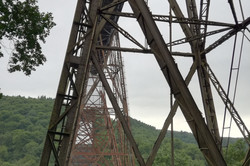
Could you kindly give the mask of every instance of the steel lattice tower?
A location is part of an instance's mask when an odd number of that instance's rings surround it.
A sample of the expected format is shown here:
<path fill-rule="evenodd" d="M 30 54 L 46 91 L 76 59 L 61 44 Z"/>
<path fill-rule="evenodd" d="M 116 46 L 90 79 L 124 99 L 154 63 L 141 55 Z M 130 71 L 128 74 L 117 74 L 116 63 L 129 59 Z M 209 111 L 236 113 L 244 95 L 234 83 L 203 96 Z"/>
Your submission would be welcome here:
<path fill-rule="evenodd" d="M 121 123 L 115 114 L 114 109 L 110 108 L 110 104 L 106 102 L 106 93 L 97 71 L 101 70 L 109 83 L 112 84 L 112 93 L 117 102 L 117 107 L 119 107 L 120 114 L 124 117 L 126 125 L 129 126 L 128 111 L 124 78 L 122 57 L 120 51 L 93 50 L 91 47 L 97 47 L 93 44 L 97 42 L 99 46 L 107 46 L 119 47 L 119 37 L 117 31 L 109 25 L 102 22 L 95 14 L 98 6 L 100 2 L 79 1 L 77 7 L 66 57 L 56 100 L 54 107 L 54 111 L 52 115 L 44 150 L 43 157 L 40 165 L 48 165 L 50 154 L 52 152 L 54 156 L 55 163 L 66 165 L 102 165 L 133 165 L 134 162 L 131 148 L 122 129 Z M 88 62 L 91 54 L 95 54 L 97 62 L 100 68 L 96 68 L 92 62 Z M 121 10 L 123 3 L 114 8 L 117 12 Z M 101 29 L 97 33 L 96 24 L 103 24 Z M 109 17 L 112 21 L 117 22 L 118 17 Z M 102 5 L 110 3 L 109 1 L 104 1 Z"/>
<path fill-rule="evenodd" d="M 134 156 L 140 166 L 152 165 L 157 152 L 166 134 L 168 128 L 179 106 L 206 160 L 209 165 L 222 166 L 226 165 L 222 152 L 222 144 L 211 87 L 213 85 L 224 103 L 227 111 L 235 122 L 249 146 L 249 131 L 236 110 L 226 91 L 222 87 L 207 61 L 206 55 L 211 51 L 239 32 L 244 31 L 250 23 L 250 18 L 245 19 L 241 22 L 238 21 L 232 1 L 228 1 L 234 17 L 235 24 L 209 21 L 208 17 L 209 13 L 210 0 L 199 0 L 199 11 L 194 0 L 186 0 L 187 17 L 185 17 L 182 10 L 176 0 L 169 0 L 168 4 L 173 12 L 173 16 L 159 15 L 152 14 L 148 6 L 144 0 L 78 0 L 67 50 L 56 98 L 47 134 L 40 165 L 44 166 L 53 163 L 58 166 L 77 165 L 116 165 L 121 166 L 134 165 Z M 132 52 L 153 54 L 167 82 L 176 101 L 174 103 L 150 154 L 147 161 L 144 160 L 130 130 L 125 82 L 121 52 Z M 145 37 L 150 48 L 146 48 L 124 29 L 117 24 L 120 17 L 136 19 Z M 179 24 L 185 37 L 166 43 L 162 36 L 160 29 L 157 25 L 156 21 Z M 203 105 L 204 118 L 188 87 L 195 72 L 197 72 Z M 173 56 L 180 56 L 192 58 L 193 63 L 186 77 L 182 76 Z M 188 42 L 191 51 L 187 53 L 172 51 L 171 47 Z M 136 48 L 125 48 L 120 46 L 119 34 L 123 36 L 136 45 Z M 207 36 L 223 33 L 220 38 L 206 48 L 206 42 Z M 121 12 L 125 1 L 131 7 L 132 13 Z M 244 165 L 249 165 L 250 152 L 247 152 Z M 212 31 L 208 31 L 209 25 L 224 28 L 218 28 Z"/>
<path fill-rule="evenodd" d="M 118 118 L 115 115 L 113 108 L 108 107 L 108 103 L 106 101 L 105 90 L 97 74 L 95 67 L 91 65 L 87 81 L 88 81 L 85 94 L 86 94 L 82 99 L 78 118 L 76 131 L 74 140 L 75 144 L 72 145 L 70 161 L 70 165 L 92 165 L 115 165 L 119 166 L 126 165 L 133 165 L 133 159 L 131 156 L 132 152 L 129 144 L 125 136 Z M 99 51 L 98 54 L 103 61 L 103 70 L 107 79 L 108 79 L 113 86 L 113 92 L 117 100 L 120 108 L 125 118 L 129 123 L 125 88 L 122 58 L 120 52 L 114 51 Z M 117 33 L 113 33 L 111 46 L 119 46 L 119 39 Z"/>

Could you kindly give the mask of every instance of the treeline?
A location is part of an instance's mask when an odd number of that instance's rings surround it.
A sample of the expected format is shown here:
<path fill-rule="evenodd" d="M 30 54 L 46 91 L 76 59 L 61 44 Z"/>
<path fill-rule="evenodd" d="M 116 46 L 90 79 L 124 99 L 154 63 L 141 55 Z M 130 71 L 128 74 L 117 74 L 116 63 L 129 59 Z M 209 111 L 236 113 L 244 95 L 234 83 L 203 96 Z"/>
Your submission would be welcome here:
<path fill-rule="evenodd" d="M 174 132 L 174 166 L 208 166 L 203 155 L 199 149 L 194 137 L 193 134 L 186 132 Z M 131 119 L 131 129 L 136 141 L 144 159 L 147 160 L 147 159 L 160 132 L 154 127 L 146 124 L 134 119 Z M 244 160 L 245 155 L 248 148 L 244 140 L 237 138 L 230 138 L 231 142 L 226 151 L 224 148 L 223 152 L 228 166 L 241 166 Z M 168 132 L 158 152 L 154 162 L 153 166 L 171 166 L 171 143 L 170 132 Z"/>
<path fill-rule="evenodd" d="M 27 98 L 19 96 L 12 97 L 8 96 L 3 96 L 0 100 L 0 166 L 34 166 L 39 165 L 40 156 L 43 148 L 43 144 L 54 100 L 45 96 L 43 96 L 36 98 Z M 175 166 L 203 166 L 207 165 L 205 160 L 197 145 L 193 136 L 191 133 L 183 132 L 174 132 L 175 140 L 174 138 Z M 145 161 L 149 155 L 155 141 L 159 133 L 160 132 L 153 127 L 132 118 L 130 119 L 132 132 Z M 232 143 L 228 149 L 226 159 L 229 166 L 236 166 L 242 164 L 247 147 L 242 139 L 234 139 L 234 143 Z M 162 166 L 171 165 L 171 151 L 170 136 L 168 133 L 158 153 L 154 163 L 155 166 Z"/>
<path fill-rule="evenodd" d="M 175 165 L 178 166 L 205 166 L 206 162 L 201 152 L 200 152 L 192 134 L 185 132 L 174 132 L 174 147 Z M 145 124 L 134 119 L 132 119 L 131 122 L 132 133 L 133 133 L 138 144 L 139 149 L 142 153 L 144 159 L 146 160 L 148 157 L 158 136 L 160 132 L 160 131 L 155 129 L 155 127 Z M 171 164 L 171 140 L 169 132 L 163 141 L 162 145 L 159 150 L 154 162 L 154 166 L 170 166 Z"/>

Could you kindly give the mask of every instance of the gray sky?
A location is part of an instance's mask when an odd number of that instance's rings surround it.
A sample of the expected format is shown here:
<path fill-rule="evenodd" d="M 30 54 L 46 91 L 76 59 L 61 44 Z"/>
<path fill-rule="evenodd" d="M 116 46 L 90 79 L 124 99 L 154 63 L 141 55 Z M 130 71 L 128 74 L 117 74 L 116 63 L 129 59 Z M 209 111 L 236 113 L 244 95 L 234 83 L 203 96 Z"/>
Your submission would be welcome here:
<path fill-rule="evenodd" d="M 76 0 L 43 0 L 39 2 L 41 11 L 49 11 L 53 13 L 54 19 L 57 25 L 53 29 L 44 46 L 43 44 L 43 51 L 47 57 L 47 61 L 45 65 L 38 68 L 29 78 L 22 73 L 8 73 L 7 68 L 8 54 L 10 51 L 6 49 L 5 58 L 0 58 L 0 76 L 1 80 L 0 84 L 1 92 L 5 95 L 17 95 L 35 97 L 43 95 L 50 97 L 55 97 L 64 58 L 70 30 L 72 23 Z M 125 53 L 124 56 L 126 80 L 130 113 L 132 117 L 140 120 L 157 128 L 161 128 L 163 123 L 169 112 L 169 88 L 155 60 L 153 55 L 148 55 Z M 249 111 L 250 93 L 250 79 L 248 74 L 250 67 L 250 58 L 249 54 L 250 48 L 250 42 L 245 39 L 238 88 L 235 106 L 248 128 L 250 128 L 250 115 Z M 212 51 L 207 55 L 208 61 L 213 70 L 223 86 L 226 90 L 228 79 L 228 73 L 232 54 L 233 38 L 232 38 L 216 49 Z M 211 1 L 210 20 L 232 23 L 233 19 L 227 0 Z M 125 29 L 130 32 L 142 43 L 145 42 L 137 22 L 130 19 L 121 19 L 120 24 Z M 168 4 L 166 0 L 149 0 L 150 9 L 157 14 L 168 14 Z M 175 130 L 190 131 L 188 126 L 179 109 L 174 120 L 174 126 Z M 200 109 L 203 110 L 201 105 L 199 87 L 196 75 L 195 75 L 189 87 Z M 179 68 L 182 71 L 184 78 L 191 65 L 191 59 L 187 58 L 175 58 Z M 213 91 L 219 124 L 221 129 L 222 118 L 224 108 L 218 95 Z M 165 23 L 158 23 L 161 28 L 163 36 L 167 43 L 169 39 L 168 29 L 169 25 Z M 246 19 L 250 14 L 250 3 L 246 0 L 242 0 Z M 183 36 L 179 26 L 175 25 L 173 38 L 177 38 Z M 178 47 L 173 47 L 174 51 L 190 51 L 186 44 Z M 242 137 L 236 126 L 233 126 L 232 136 Z M 207 45 L 216 40 L 221 35 L 207 38 Z M 122 46 L 130 46 L 132 45 L 121 37 L 121 42 Z M 184 4 L 185 0 L 179 0 L 179 4 Z M 124 10 L 130 11 L 126 4 Z M 239 14 L 238 16 L 239 20 L 242 20 Z M 248 37 L 250 36 L 248 31 L 247 33 Z M 238 38 L 241 39 L 241 34 Z"/>

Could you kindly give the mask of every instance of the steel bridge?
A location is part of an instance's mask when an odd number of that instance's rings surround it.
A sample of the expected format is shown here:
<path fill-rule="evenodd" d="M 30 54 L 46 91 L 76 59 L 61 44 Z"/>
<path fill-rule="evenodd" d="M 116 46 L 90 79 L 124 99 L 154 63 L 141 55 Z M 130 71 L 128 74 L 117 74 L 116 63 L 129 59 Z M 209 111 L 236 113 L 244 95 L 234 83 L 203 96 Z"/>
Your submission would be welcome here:
<path fill-rule="evenodd" d="M 210 0 L 202 0 L 198 2 L 191 0 L 185 1 L 187 16 L 185 16 L 183 10 L 176 0 L 169 0 L 165 2 L 170 6 L 169 15 L 161 15 L 152 13 L 148 4 L 143 0 L 78 0 L 59 85 L 47 133 L 40 164 L 42 166 L 50 165 L 65 166 L 71 165 L 82 166 L 99 165 L 132 166 L 138 164 L 142 166 L 151 166 L 179 106 L 198 144 L 200 150 L 209 165 L 220 166 L 227 165 L 222 152 L 222 141 L 225 125 L 220 135 L 211 86 L 214 86 L 225 105 L 225 112 L 231 116 L 249 147 L 249 131 L 240 116 L 229 96 L 229 91 L 224 90 L 208 63 L 206 55 L 229 39 L 242 32 L 244 37 L 250 23 L 250 17 L 240 20 L 232 0 L 228 1 L 234 20 L 233 23 L 218 22 L 209 20 Z M 153 54 L 171 90 L 171 94 L 175 99 L 159 135 L 147 160 L 144 159 L 131 132 L 129 122 L 128 107 L 122 56 L 122 52 L 129 52 L 147 54 Z M 119 25 L 119 19 L 124 18 L 136 19 L 143 33 L 149 48 L 140 42 L 131 34 Z M 204 110 L 201 111 L 188 88 L 190 82 L 196 72 L 197 72 Z M 175 61 L 174 56 L 180 56 L 192 59 L 193 63 L 186 77 L 182 75 Z M 169 23 L 170 39 L 168 43 L 163 39 L 161 30 L 157 24 L 159 22 Z M 172 24 L 178 24 L 185 36 L 172 41 Z M 190 48 L 190 52 L 172 51 L 173 46 L 187 44 Z M 120 35 L 135 45 L 135 47 L 122 47 L 120 43 Z M 211 44 L 206 46 L 207 38 L 216 34 L 221 36 Z M 250 154 L 248 150 L 243 165 L 249 165 Z M 123 11 L 124 3 L 131 7 L 131 13 Z M 209 26 L 217 27 L 214 30 L 208 31 Z"/>

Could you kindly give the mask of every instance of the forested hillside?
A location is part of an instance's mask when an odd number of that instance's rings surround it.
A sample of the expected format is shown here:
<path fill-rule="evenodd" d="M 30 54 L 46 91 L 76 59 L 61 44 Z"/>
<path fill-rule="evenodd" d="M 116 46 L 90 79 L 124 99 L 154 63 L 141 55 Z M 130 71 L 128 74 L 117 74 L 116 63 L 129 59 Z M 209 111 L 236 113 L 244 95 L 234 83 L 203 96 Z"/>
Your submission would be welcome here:
<path fill-rule="evenodd" d="M 12 97 L 4 96 L 0 101 L 0 166 L 33 166 L 38 165 L 39 158 L 43 147 L 43 142 L 48 124 L 51 110 L 53 104 L 53 100 L 45 97 L 41 97 L 37 99 L 32 98 L 16 97 Z"/>
<path fill-rule="evenodd" d="M 53 99 L 43 96 L 36 98 L 27 98 L 19 96 L 14 97 L 4 96 L 0 100 L 0 166 L 36 166 L 38 165 L 43 146 L 43 142 L 48 124 L 53 104 Z M 175 138 L 174 144 L 175 150 L 175 166 L 199 166 L 206 165 L 206 163 L 196 144 L 192 134 L 185 132 L 174 132 Z M 131 126 L 135 139 L 142 154 L 145 159 L 147 158 L 160 131 L 155 129 L 156 128 L 131 118 Z M 241 139 L 234 139 L 234 143 L 230 145 L 227 154 L 228 165 L 233 166 L 241 165 L 242 160 L 243 161 L 246 148 L 244 141 Z M 161 148 L 160 148 L 154 164 L 156 166 L 163 166 L 170 165 L 170 137 L 168 133 Z"/>

